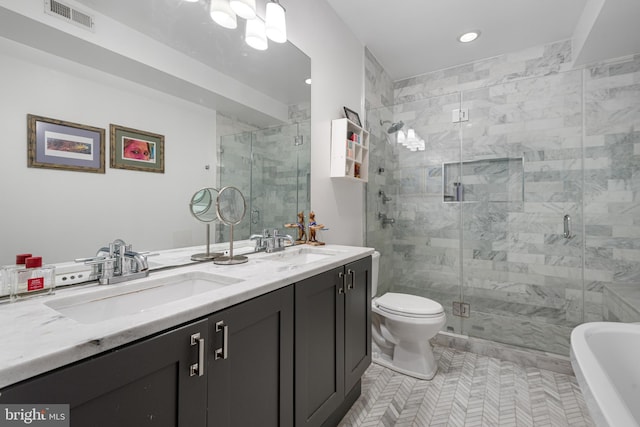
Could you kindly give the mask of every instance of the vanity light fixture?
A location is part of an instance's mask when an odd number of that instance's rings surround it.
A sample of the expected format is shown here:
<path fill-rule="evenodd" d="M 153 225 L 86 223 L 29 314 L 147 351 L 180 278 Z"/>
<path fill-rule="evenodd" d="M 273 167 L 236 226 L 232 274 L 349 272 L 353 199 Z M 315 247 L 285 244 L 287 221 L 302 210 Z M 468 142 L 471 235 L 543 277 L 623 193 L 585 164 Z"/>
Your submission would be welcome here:
<path fill-rule="evenodd" d="M 260 19 L 261 18 L 256 17 L 255 19 L 247 20 L 246 25 L 245 42 L 251 47 L 257 50 L 266 50 L 268 47 L 268 42 L 267 37 L 265 31 L 265 22 Z"/>
<path fill-rule="evenodd" d="M 256 18 L 256 0 L 230 0 L 230 5 L 233 11 L 239 16 L 245 19 L 251 20 Z"/>
<path fill-rule="evenodd" d="M 475 30 L 473 31 L 467 32 L 462 34 L 458 37 L 458 41 L 462 43 L 467 43 L 471 42 L 475 40 L 479 37 L 480 33 L 480 31 L 479 30 Z"/>
<path fill-rule="evenodd" d="M 266 34 L 269 39 L 277 43 L 285 43 L 287 40 L 286 24 L 285 15 L 285 10 L 279 2 L 278 0 L 270 0 L 266 6 L 266 16 L 265 21 Z"/>
<path fill-rule="evenodd" d="M 231 8 L 228 0 L 211 0 L 210 9 L 210 15 L 213 21 L 224 28 L 233 29 L 237 28 L 237 18 L 235 13 Z"/>
<path fill-rule="evenodd" d="M 268 46 L 267 38 L 278 43 L 285 43 L 287 40 L 287 35 L 285 14 L 285 10 L 278 0 L 268 0 L 266 7 L 266 20 L 262 20 L 256 13 L 256 0 L 210 0 L 210 4 L 209 9 L 212 20 L 222 27 L 230 29 L 234 29 L 238 27 L 237 18 L 238 16 L 247 20 L 245 30 L 245 42 L 254 49 L 261 50 L 266 50 Z M 195 2 L 199 0 L 184 0 L 191 2 Z"/>

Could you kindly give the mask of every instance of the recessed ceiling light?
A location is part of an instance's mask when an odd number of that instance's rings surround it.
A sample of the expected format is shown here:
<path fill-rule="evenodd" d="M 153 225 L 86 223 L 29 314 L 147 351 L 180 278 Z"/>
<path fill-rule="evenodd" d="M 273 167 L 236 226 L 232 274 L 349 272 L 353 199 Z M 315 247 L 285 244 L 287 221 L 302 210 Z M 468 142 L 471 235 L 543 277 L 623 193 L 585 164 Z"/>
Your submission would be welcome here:
<path fill-rule="evenodd" d="M 305 78 L 305 83 L 309 85 L 311 85 L 312 81 L 311 78 L 307 78 L 306 80 Z"/>
<path fill-rule="evenodd" d="M 458 41 L 465 43 L 471 42 L 475 40 L 479 37 L 480 33 L 480 31 L 470 31 L 472 32 L 467 32 L 463 34 L 458 37 Z"/>

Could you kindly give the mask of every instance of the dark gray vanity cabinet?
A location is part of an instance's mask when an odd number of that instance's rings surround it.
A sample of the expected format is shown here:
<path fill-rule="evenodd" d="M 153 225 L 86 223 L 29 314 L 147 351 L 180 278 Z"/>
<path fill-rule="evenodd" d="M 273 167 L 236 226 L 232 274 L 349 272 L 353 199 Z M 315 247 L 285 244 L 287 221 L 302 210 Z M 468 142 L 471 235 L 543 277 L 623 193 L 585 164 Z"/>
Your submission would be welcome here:
<path fill-rule="evenodd" d="M 304 280 L 295 284 L 295 419 L 297 427 L 310 426 L 336 425 L 360 394 L 360 378 L 371 362 L 371 257 L 363 259 Z"/>
<path fill-rule="evenodd" d="M 293 332 L 293 286 L 289 286 L 209 316 L 209 334 L 212 344 L 208 351 L 208 395 L 209 427 L 228 426 L 245 427 L 249 426 L 272 427 L 293 427 Z"/>
<path fill-rule="evenodd" d="M 371 363 L 371 280 L 371 256 L 348 264 L 345 268 L 346 280 L 345 303 L 345 392 L 351 390 L 360 380 L 365 371 Z"/>
<path fill-rule="evenodd" d="M 202 320 L 142 341 L 57 370 L 4 389 L 0 391 L 0 402 L 25 404 L 34 403 L 58 403 L 71 404 L 71 426 L 109 427 L 174 426 L 187 427 L 206 426 L 206 408 L 207 376 L 198 376 L 200 345 L 205 343 L 198 340 L 207 337 L 208 321 Z"/>

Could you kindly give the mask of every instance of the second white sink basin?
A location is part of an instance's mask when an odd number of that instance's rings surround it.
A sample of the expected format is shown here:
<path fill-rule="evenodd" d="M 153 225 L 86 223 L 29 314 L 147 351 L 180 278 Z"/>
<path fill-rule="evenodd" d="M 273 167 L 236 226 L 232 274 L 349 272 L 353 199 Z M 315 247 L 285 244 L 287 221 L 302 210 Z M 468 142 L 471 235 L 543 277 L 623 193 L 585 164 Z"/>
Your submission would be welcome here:
<path fill-rule="evenodd" d="M 140 313 L 155 307 L 243 281 L 240 279 L 208 273 L 196 272 L 191 272 L 176 275 L 142 281 L 138 283 L 126 283 L 115 285 L 109 285 L 100 290 L 81 295 L 74 295 L 50 301 L 44 304 L 65 316 L 81 323 L 95 323 L 115 318 L 120 316 Z"/>
<path fill-rule="evenodd" d="M 308 246 L 299 246 L 295 247 L 289 247 L 282 251 L 278 252 L 262 257 L 263 260 L 282 262 L 292 266 L 298 266 L 310 264 L 333 256 L 337 253 L 329 250 Z"/>

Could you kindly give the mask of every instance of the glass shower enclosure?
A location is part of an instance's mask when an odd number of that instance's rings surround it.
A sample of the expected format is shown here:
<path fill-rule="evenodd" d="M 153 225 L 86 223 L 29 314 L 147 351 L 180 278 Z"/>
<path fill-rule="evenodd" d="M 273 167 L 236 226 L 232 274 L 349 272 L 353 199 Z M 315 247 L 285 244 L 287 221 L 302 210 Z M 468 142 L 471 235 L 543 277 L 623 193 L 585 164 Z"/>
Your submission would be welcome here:
<path fill-rule="evenodd" d="M 308 212 L 310 204 L 310 121 L 289 124 L 224 136 L 220 138 L 218 151 L 219 155 L 219 182 L 221 187 L 232 185 L 240 189 L 245 197 L 247 205 L 247 216 L 234 230 L 235 240 L 248 239 L 251 234 L 260 234 L 263 229 L 277 228 L 284 232 L 283 227 L 285 223 L 295 222 L 297 212 L 302 210 Z M 224 228 L 218 227 L 216 242 L 229 240 Z"/>
<path fill-rule="evenodd" d="M 526 79 L 411 101 L 367 111 L 367 120 L 371 129 L 370 176 L 367 192 L 367 243 L 381 252 L 380 293 L 389 290 L 424 296 L 442 304 L 447 314 L 446 331 L 554 353 L 568 355 L 570 330 L 598 309 L 585 306 L 585 298 L 597 299 L 598 291 L 590 293 L 584 279 L 584 168 L 582 71 L 578 70 L 538 78 Z M 402 128 L 395 133 L 389 123 L 403 122 Z M 393 224 L 381 222 L 382 216 L 396 220 Z"/>

